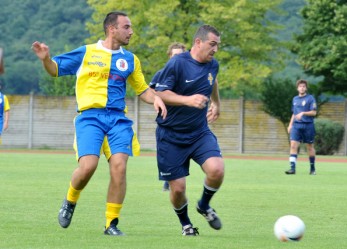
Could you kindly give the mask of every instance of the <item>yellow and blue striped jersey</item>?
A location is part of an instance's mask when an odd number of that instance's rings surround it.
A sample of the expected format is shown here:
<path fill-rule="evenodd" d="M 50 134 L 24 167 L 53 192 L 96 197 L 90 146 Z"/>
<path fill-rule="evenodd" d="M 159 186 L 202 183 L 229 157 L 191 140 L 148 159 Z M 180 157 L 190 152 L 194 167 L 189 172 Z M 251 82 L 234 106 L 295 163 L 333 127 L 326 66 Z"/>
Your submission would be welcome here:
<path fill-rule="evenodd" d="M 145 81 L 142 71 L 140 61 L 137 56 L 121 47 L 119 50 L 110 50 L 103 47 L 101 39 L 98 43 L 82 46 L 70 52 L 53 57 L 52 59 L 57 65 L 57 76 L 72 75 L 77 75 L 75 90 L 77 103 L 77 110 L 81 111 L 93 108 L 109 108 L 123 111 L 126 107 L 125 100 L 127 82 L 131 85 L 137 95 L 141 94 L 149 88 Z"/>
<path fill-rule="evenodd" d="M 3 121 L 4 116 L 4 112 L 11 110 L 10 109 L 9 101 L 8 101 L 7 97 L 0 92 L 0 123 L 4 122 Z M 2 130 L 2 125 L 1 128 Z"/>

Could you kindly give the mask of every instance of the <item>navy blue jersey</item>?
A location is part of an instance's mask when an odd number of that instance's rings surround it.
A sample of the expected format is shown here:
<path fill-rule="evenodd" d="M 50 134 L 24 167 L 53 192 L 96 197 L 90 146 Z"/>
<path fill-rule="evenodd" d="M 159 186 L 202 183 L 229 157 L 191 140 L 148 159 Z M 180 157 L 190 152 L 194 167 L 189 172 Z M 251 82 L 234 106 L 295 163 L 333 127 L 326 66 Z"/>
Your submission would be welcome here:
<path fill-rule="evenodd" d="M 160 70 L 156 72 L 151 81 L 149 84 L 149 88 L 150 87 L 154 89 L 157 83 L 159 83 L 158 81 L 160 76 L 160 72 L 161 73 L 163 69 L 160 69 Z"/>
<path fill-rule="evenodd" d="M 292 105 L 292 111 L 294 115 L 296 115 L 302 112 L 313 111 L 311 110 L 316 110 L 317 106 L 316 107 L 316 102 L 313 96 L 309 94 L 304 95 L 306 96 L 299 97 L 301 96 L 296 96 L 293 98 Z M 294 119 L 294 122 L 299 123 L 312 123 L 314 120 L 314 116 L 309 116 L 303 115 L 301 119 L 302 120 L 298 120 Z"/>
<path fill-rule="evenodd" d="M 189 51 L 188 51 L 177 55 L 176 55 L 168 61 L 157 79 L 153 79 L 152 82 L 156 82 L 155 87 L 155 91 L 161 91 L 170 90 L 179 95 L 188 96 L 196 94 L 202 94 L 209 98 L 210 98 L 219 68 L 218 62 L 214 59 L 210 62 L 206 63 L 200 63 L 192 58 Z M 166 106 L 168 113 L 165 121 L 159 114 L 156 120 L 159 126 L 165 127 L 180 132 L 189 132 L 208 129 L 208 125 L 206 116 L 207 112 L 207 106 L 203 109 L 185 106 Z"/>

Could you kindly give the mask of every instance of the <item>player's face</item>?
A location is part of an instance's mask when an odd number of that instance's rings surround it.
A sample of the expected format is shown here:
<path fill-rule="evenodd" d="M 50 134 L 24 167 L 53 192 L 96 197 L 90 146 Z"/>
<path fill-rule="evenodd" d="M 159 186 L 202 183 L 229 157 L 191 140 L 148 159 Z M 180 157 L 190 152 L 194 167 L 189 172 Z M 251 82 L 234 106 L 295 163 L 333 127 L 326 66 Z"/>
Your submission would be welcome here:
<path fill-rule="evenodd" d="M 133 31 L 131 27 L 131 23 L 130 19 L 126 16 L 118 16 L 117 23 L 117 25 L 112 27 L 114 28 L 112 35 L 114 36 L 112 38 L 116 40 L 120 45 L 128 45 L 131 37 L 133 33 Z"/>
<path fill-rule="evenodd" d="M 208 35 L 208 39 L 204 41 L 201 41 L 200 48 L 200 56 L 202 60 L 202 62 L 208 62 L 212 60 L 214 56 L 214 54 L 218 51 L 218 47 L 221 41 L 219 36 L 214 35 L 216 34 L 210 33 Z"/>
<path fill-rule="evenodd" d="M 306 94 L 307 89 L 306 84 L 299 84 L 297 88 L 299 95 L 302 96 Z"/>

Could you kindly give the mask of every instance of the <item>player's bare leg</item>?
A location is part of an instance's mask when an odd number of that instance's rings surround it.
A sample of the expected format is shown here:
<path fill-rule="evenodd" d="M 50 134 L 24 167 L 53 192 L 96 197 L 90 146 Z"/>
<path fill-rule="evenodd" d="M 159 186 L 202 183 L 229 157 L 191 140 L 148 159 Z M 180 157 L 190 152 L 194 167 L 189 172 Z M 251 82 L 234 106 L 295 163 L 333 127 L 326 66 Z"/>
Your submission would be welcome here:
<path fill-rule="evenodd" d="M 94 155 L 88 155 L 80 158 L 79 161 L 79 165 L 73 172 L 71 180 L 69 189 L 66 197 L 63 201 L 63 203 L 59 211 L 58 219 L 59 223 L 63 228 L 67 228 L 70 225 L 75 208 L 81 192 L 86 186 L 93 175 L 97 167 L 98 163 L 99 157 Z"/>
<path fill-rule="evenodd" d="M 205 161 L 205 162 L 202 166 L 203 171 L 205 172 L 206 176 L 204 183 L 204 187 L 201 199 L 199 201 L 196 208 L 199 213 L 205 217 L 209 224 L 212 228 L 217 230 L 221 229 L 222 225 L 221 221 L 216 212 L 209 204 L 211 200 L 214 195 L 219 189 L 223 181 L 224 177 L 224 160 L 220 157 L 211 157 Z"/>
<path fill-rule="evenodd" d="M 123 202 L 125 198 L 126 190 L 126 168 L 127 162 L 129 155 L 122 153 L 118 153 L 111 156 L 109 160 L 110 179 L 107 197 L 106 212 L 106 224 L 104 234 L 107 235 L 119 236 L 124 235 L 117 227 L 119 220 L 120 211 L 122 207 Z"/>
<path fill-rule="evenodd" d="M 182 178 L 181 178 L 169 181 L 170 189 L 170 200 L 173 206 L 175 212 L 178 217 L 180 222 L 182 226 L 182 235 L 187 236 L 195 236 L 199 234 L 197 228 L 194 228 L 189 218 L 188 213 L 188 200 L 186 196 L 186 178 L 184 177 Z"/>
<path fill-rule="evenodd" d="M 289 170 L 285 171 L 285 173 L 291 175 L 296 173 L 296 164 L 298 152 L 298 150 L 300 143 L 296 141 L 292 140 L 290 142 L 290 155 L 289 159 L 290 165 L 291 168 Z"/>

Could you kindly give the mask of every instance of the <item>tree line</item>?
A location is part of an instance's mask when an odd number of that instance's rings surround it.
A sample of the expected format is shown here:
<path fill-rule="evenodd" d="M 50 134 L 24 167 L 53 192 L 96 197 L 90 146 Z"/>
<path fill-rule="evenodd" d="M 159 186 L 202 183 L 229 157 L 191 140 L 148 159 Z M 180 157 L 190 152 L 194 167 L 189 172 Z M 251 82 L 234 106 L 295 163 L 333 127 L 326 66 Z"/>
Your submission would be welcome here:
<path fill-rule="evenodd" d="M 294 83 L 298 77 L 306 77 L 312 80 L 316 87 L 317 94 L 337 94 L 345 96 L 347 92 L 346 82 L 347 76 L 347 44 L 345 39 L 347 31 L 347 19 L 346 0 L 274 0 L 248 1 L 232 0 L 228 1 L 188 0 L 156 0 L 128 1 L 64 0 L 60 1 L 46 0 L 22 0 L 20 9 L 15 1 L 1 0 L 6 8 L 0 8 L 0 26 L 1 34 L 0 45 L 4 50 L 5 73 L 0 77 L 5 86 L 4 91 L 9 94 L 27 94 L 31 92 L 47 95 L 74 95 L 74 77 L 51 78 L 47 76 L 38 60 L 30 49 L 32 42 L 38 40 L 48 44 L 52 55 L 66 52 L 87 43 L 93 43 L 104 37 L 102 26 L 102 21 L 107 13 L 114 10 L 125 11 L 130 17 L 135 31 L 128 48 L 140 58 L 147 82 L 167 62 L 166 48 L 173 41 L 183 42 L 190 49 L 192 37 L 197 27 L 203 23 L 207 23 L 217 27 L 222 33 L 222 42 L 216 57 L 221 64 L 219 79 L 222 97 L 236 97 L 242 95 L 246 97 L 259 98 L 265 82 L 270 79 Z"/>

